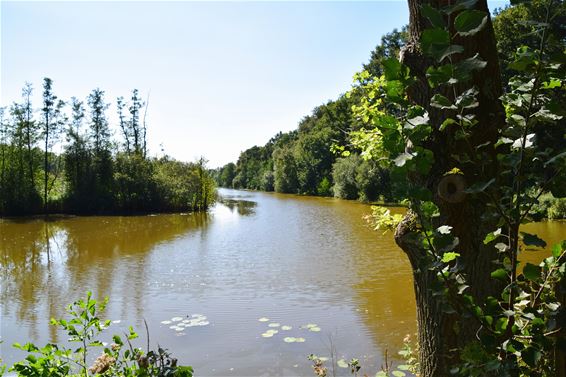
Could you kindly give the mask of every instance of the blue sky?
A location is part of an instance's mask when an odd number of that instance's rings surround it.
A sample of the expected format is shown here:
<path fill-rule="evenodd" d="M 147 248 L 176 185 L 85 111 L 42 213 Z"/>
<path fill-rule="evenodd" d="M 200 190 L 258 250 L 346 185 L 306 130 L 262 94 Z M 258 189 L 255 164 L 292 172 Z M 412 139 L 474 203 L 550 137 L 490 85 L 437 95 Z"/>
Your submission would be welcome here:
<path fill-rule="evenodd" d="M 115 130 L 116 124 L 115 98 L 122 95 L 128 98 L 133 88 L 139 89 L 143 97 L 150 96 L 147 120 L 149 145 L 152 155 L 160 155 L 160 143 L 169 155 L 188 162 L 202 155 L 209 159 L 209 166 L 216 167 L 237 159 L 240 152 L 254 145 L 262 145 L 275 133 L 294 129 L 302 117 L 310 113 L 312 108 L 338 96 L 349 88 L 352 76 L 369 57 L 382 35 L 409 22 L 406 1 L 340 2 L 158 2 L 139 1 L 117 2 L 41 2 L 1 1 L 1 42 L 0 103 L 4 107 L 20 99 L 21 89 L 26 81 L 35 85 L 35 108 L 40 108 L 41 83 L 44 76 L 54 80 L 55 94 L 66 100 L 73 96 L 83 99 L 96 87 L 106 90 L 106 100 L 112 103 L 108 115 Z M 491 6 L 501 6 L 503 2 L 490 2 Z"/>

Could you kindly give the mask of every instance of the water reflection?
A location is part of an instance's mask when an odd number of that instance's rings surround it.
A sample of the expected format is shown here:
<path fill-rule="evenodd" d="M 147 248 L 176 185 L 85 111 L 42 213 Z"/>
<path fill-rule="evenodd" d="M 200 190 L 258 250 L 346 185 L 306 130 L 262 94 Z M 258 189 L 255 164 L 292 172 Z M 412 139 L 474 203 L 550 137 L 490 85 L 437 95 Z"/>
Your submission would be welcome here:
<path fill-rule="evenodd" d="M 225 196 L 221 196 L 218 201 L 227 207 L 232 211 L 236 213 L 241 216 L 247 216 L 255 214 L 255 209 L 257 205 L 256 201 L 246 200 L 236 197 Z"/>
<path fill-rule="evenodd" d="M 3 318 L 12 317 L 22 324 L 26 324 L 28 335 L 34 341 L 42 336 L 37 323 L 43 323 L 50 318 L 62 316 L 65 307 L 74 299 L 81 297 L 86 289 L 93 291 L 95 297 L 113 296 L 113 301 L 122 301 L 124 311 L 133 310 L 138 318 L 143 317 L 143 298 L 148 266 L 148 252 L 160 243 L 167 242 L 187 233 L 205 229 L 210 221 L 210 214 L 192 214 L 188 215 L 159 215 L 128 217 L 76 217 L 18 220 L 0 220 L 0 236 L 1 278 L 0 301 L 6 303 L 1 306 Z M 53 342 L 58 340 L 54 328 L 49 326 L 49 337 Z M 9 331 L 2 322 L 3 337 Z M 122 291 L 115 296 L 113 291 Z"/>
<path fill-rule="evenodd" d="M 111 301 L 104 316 L 142 329 L 146 319 L 154 342 L 167 346 L 184 362 L 192 364 L 201 375 L 221 376 L 232 375 L 311 375 L 312 371 L 305 358 L 310 353 L 329 355 L 329 335 L 341 356 L 360 357 L 367 373 L 378 370 L 385 349 L 395 356 L 405 334 L 415 332 L 415 309 L 410 266 L 405 256 L 395 245 L 391 234 L 382 234 L 369 229 L 361 218 L 370 211 L 368 205 L 335 199 L 227 190 L 221 190 L 223 197 L 210 214 L 165 215 L 126 217 L 67 217 L 54 219 L 0 220 L 0 309 L 2 313 L 1 331 L 5 344 L 0 346 L 8 363 L 15 361 L 11 342 L 31 340 L 41 343 L 57 339 L 58 334 L 47 324 L 50 317 L 61 317 L 67 304 L 83 295 L 85 290 L 92 290 L 95 297 L 110 296 Z M 193 329 L 183 338 L 160 321 L 193 313 L 208 315 L 211 325 Z M 305 337 L 307 341 L 301 344 L 286 344 L 281 337 L 261 338 L 266 326 L 256 320 L 264 316 L 294 328 L 289 335 Z M 317 334 L 300 329 L 300 325 L 316 322 L 323 330 Z M 550 233 L 564 233 L 564 224 Z M 545 237 L 544 225 L 538 235 Z"/>

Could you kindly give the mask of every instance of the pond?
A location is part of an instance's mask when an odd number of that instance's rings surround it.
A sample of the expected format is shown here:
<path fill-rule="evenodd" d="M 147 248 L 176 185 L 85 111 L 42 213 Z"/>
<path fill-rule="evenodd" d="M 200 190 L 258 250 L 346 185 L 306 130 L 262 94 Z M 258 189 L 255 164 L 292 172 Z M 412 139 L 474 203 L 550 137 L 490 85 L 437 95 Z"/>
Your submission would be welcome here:
<path fill-rule="evenodd" d="M 65 306 L 91 290 L 96 298 L 111 297 L 103 317 L 113 320 L 107 335 L 122 333 L 131 325 L 138 329 L 140 345 L 145 345 L 144 319 L 148 324 L 151 342 L 167 348 L 186 365 L 192 365 L 199 376 L 252 376 L 313 375 L 307 355 L 329 356 L 333 348 L 338 358 L 359 358 L 364 372 L 372 375 L 378 370 L 386 350 L 394 357 L 402 345 L 404 336 L 416 332 L 414 300 L 410 267 L 404 255 L 394 244 L 392 235 L 374 231 L 367 226 L 362 217 L 371 211 L 368 205 L 344 200 L 221 189 L 222 200 L 207 214 L 166 214 L 124 217 L 61 217 L 0 220 L 0 266 L 1 356 L 8 365 L 23 357 L 10 344 L 30 340 L 40 344 L 65 341 L 66 337 L 49 325 L 49 319 L 65 317 Z M 554 242 L 565 234 L 565 223 L 542 223 L 535 225 L 543 237 L 547 233 Z M 300 338 L 300 342 L 285 342 L 285 338 Z"/>

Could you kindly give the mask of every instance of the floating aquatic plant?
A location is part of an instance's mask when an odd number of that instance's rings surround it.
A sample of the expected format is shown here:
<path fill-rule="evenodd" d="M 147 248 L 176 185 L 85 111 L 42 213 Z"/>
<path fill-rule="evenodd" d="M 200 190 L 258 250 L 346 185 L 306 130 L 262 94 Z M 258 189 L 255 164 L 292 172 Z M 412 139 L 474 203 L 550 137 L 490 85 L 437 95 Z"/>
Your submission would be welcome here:
<path fill-rule="evenodd" d="M 268 322 L 269 320 L 269 318 L 263 317 L 261 318 L 259 318 L 258 321 L 261 322 Z"/>

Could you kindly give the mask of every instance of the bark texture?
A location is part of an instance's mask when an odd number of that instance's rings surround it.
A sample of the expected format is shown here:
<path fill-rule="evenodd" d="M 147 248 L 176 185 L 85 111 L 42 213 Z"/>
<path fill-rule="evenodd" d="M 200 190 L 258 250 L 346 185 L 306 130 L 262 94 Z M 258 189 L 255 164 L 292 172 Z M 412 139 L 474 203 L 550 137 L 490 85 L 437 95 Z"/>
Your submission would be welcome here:
<path fill-rule="evenodd" d="M 421 15 L 421 6 L 426 3 L 434 7 L 449 5 L 447 1 L 429 0 L 408 0 L 410 12 L 410 41 L 401 54 L 402 61 L 418 79 L 409 92 L 410 99 L 427 109 L 434 131 L 425 146 L 434 153 L 434 164 L 429 175 L 425 177 L 408 177 L 413 181 L 428 188 L 435 194 L 434 200 L 441 212 L 437 225 L 452 225 L 452 233 L 460 240 L 457 250 L 463 263 L 469 291 L 478 303 L 498 291 L 497 283 L 490 277 L 492 261 L 497 258 L 493 246 L 486 247 L 483 243 L 485 235 L 496 228 L 496 218 L 487 217 L 487 201 L 480 197 L 468 195 L 457 201 L 446 200 L 438 195 L 438 187 L 445 173 L 456 166 L 463 171 L 466 186 L 497 177 L 498 166 L 494 149 L 479 150 L 475 147 L 487 142 L 496 143 L 499 128 L 503 127 L 505 120 L 504 110 L 498 98 L 503 94 L 494 33 L 490 20 L 482 31 L 472 37 L 458 38 L 452 42 L 464 46 L 465 52 L 454 56 L 453 63 L 479 54 L 481 59 L 489 63 L 483 70 L 474 74 L 472 81 L 455 90 L 458 94 L 474 85 L 479 91 L 479 105 L 473 112 L 480 123 L 474 127 L 469 141 L 457 141 L 449 129 L 441 132 L 437 129 L 444 120 L 456 114 L 430 107 L 430 99 L 438 90 L 429 87 L 425 73 L 432 62 L 422 54 L 419 48 L 420 35 L 429 25 Z M 406 253 L 413 267 L 415 293 L 417 302 L 418 335 L 421 371 L 420 377 L 447 376 L 451 367 L 459 361 L 459 354 L 463 347 L 476 339 L 476 334 L 479 329 L 478 323 L 473 320 L 445 313 L 438 298 L 433 295 L 431 288 L 436 279 L 436 273 L 422 266 L 425 254 L 418 237 L 414 214 L 409 212 L 396 231 L 395 238 L 397 243 Z M 468 152 L 475 162 L 463 163 L 454 158 L 464 151 Z M 479 0 L 475 8 L 489 13 L 486 0 Z M 441 92 L 444 96 L 454 99 L 453 90 Z"/>

